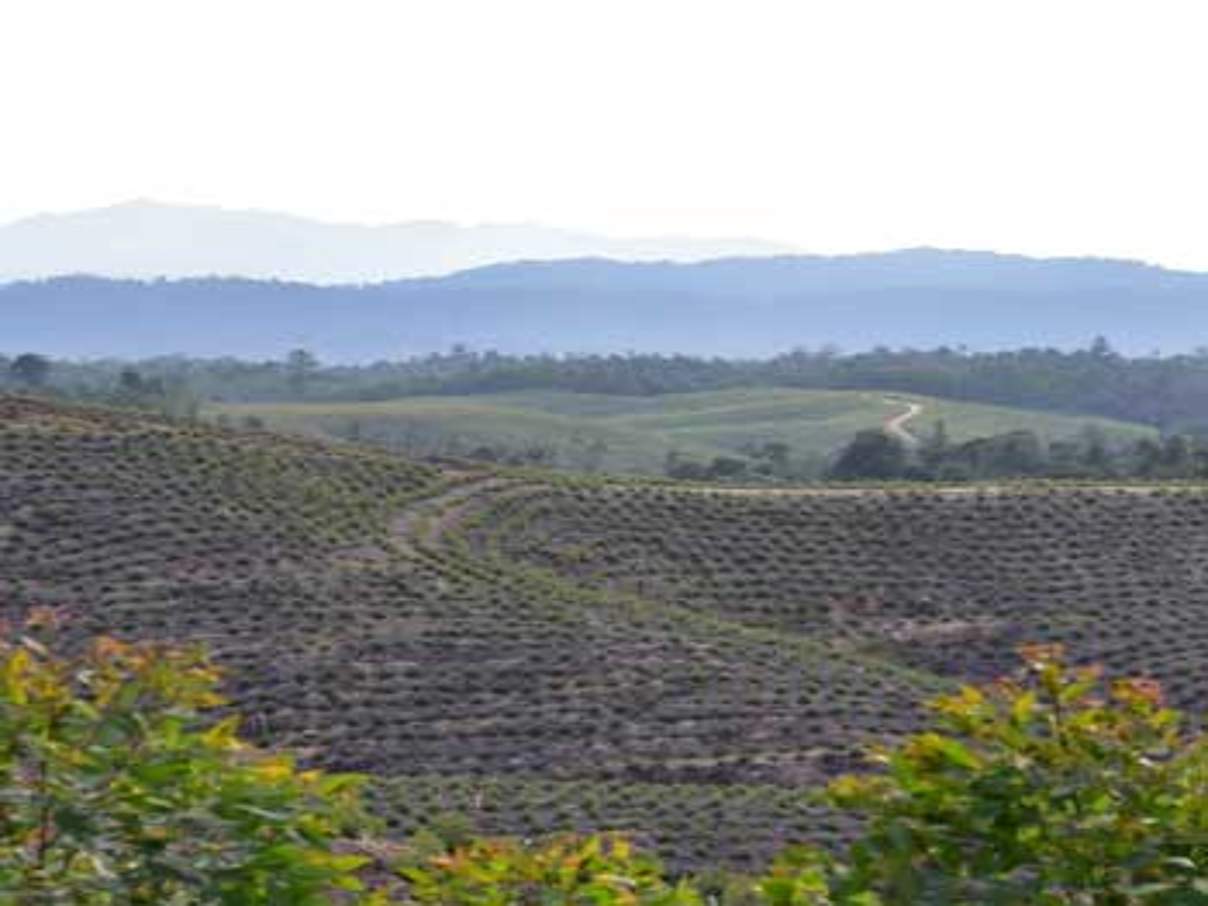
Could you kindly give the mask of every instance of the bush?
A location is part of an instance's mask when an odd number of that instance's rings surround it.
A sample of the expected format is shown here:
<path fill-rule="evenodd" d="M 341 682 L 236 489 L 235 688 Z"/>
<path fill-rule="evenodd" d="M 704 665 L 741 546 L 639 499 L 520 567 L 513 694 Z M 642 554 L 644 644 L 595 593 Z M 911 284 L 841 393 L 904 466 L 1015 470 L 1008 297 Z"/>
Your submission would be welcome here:
<path fill-rule="evenodd" d="M 656 861 L 634 852 L 623 836 L 558 837 L 533 845 L 510 840 L 469 840 L 460 821 L 443 837 L 417 835 L 397 866 L 403 888 L 366 895 L 357 874 L 371 861 L 340 841 L 369 825 L 360 805 L 360 777 L 298 770 L 287 756 L 265 752 L 237 740 L 235 718 L 205 722 L 204 712 L 223 703 L 215 692 L 220 675 L 200 650 L 100 638 L 72 657 L 53 653 L 48 644 L 58 618 L 42 609 L 21 630 L 0 637 L 0 904 L 204 904 L 298 906 L 356 902 L 384 904 L 392 892 L 413 906 L 509 906 L 522 903 L 555 906 L 902 906 L 926 903 L 1179 906 L 1208 903 L 1208 744 L 1181 731 L 1179 714 L 1163 705 L 1161 689 L 1152 680 L 1105 680 L 1098 669 L 1067 667 L 1058 646 L 1026 646 L 1020 673 L 982 688 L 968 687 L 932 702 L 937 726 L 874 754 L 882 771 L 838 778 L 822 796 L 828 804 L 866 815 L 864 835 L 841 857 L 808 848 L 789 850 L 760 876 L 670 880 Z"/>
<path fill-rule="evenodd" d="M 423 865 L 402 869 L 413 903 L 440 906 L 463 904 L 478 906 L 509 906 L 515 904 L 619 906 L 700 906 L 704 903 L 698 892 L 686 881 L 674 884 L 665 880 L 657 861 L 635 854 L 624 837 L 607 835 L 584 838 L 560 837 L 531 848 L 510 840 L 477 841 L 450 854 L 434 857 Z"/>
<path fill-rule="evenodd" d="M 830 478 L 838 480 L 856 480 L 865 479 L 890 480 L 904 477 L 907 464 L 907 451 L 902 442 L 884 431 L 875 429 L 858 432 L 853 439 L 839 454 L 828 473 Z"/>
<path fill-rule="evenodd" d="M 46 642 L 58 619 L 50 611 L 38 611 L 21 632 L 0 642 L 0 902 L 20 904 L 298 904 L 327 903 L 334 890 L 359 891 L 354 872 L 369 860 L 336 852 L 333 844 L 348 829 L 362 823 L 357 777 L 298 770 L 288 757 L 260 751 L 236 739 L 236 717 L 205 724 L 202 713 L 223 703 L 215 691 L 220 675 L 200 650 L 97 639 L 74 657 L 53 654 Z"/>
<path fill-rule="evenodd" d="M 878 754 L 884 773 L 839 778 L 828 790 L 830 803 L 868 815 L 868 832 L 851 850 L 848 867 L 836 875 L 835 892 L 876 890 L 886 903 L 1171 904 L 1208 903 L 1208 744 L 1181 734 L 1179 714 L 1163 706 L 1160 687 L 1149 679 L 1105 682 L 1099 669 L 1066 667 L 1060 646 L 1031 646 L 1020 649 L 1026 665 L 1019 675 L 980 689 L 969 687 L 932 703 L 939 726 Z"/>
<path fill-rule="evenodd" d="M 866 832 L 841 859 L 806 847 L 785 852 L 762 876 L 725 883 L 720 903 L 784 906 L 907 906 L 913 904 L 1047 904 L 1066 906 L 1208 903 L 1208 745 L 1179 733 L 1179 714 L 1163 706 L 1158 686 L 1150 680 L 1104 681 L 1098 668 L 1067 668 L 1057 645 L 1022 648 L 1025 665 L 1019 675 L 980 689 L 968 687 L 932 702 L 938 726 L 875 754 L 884 771 L 838 778 L 824 795 L 831 805 L 867 815 Z M 436 904 L 588 903 L 689 904 L 704 902 L 699 887 L 685 881 L 671 887 L 651 862 L 633 859 L 621 840 L 565 839 L 531 849 L 509 842 L 475 843 L 407 872 L 417 902 Z"/>

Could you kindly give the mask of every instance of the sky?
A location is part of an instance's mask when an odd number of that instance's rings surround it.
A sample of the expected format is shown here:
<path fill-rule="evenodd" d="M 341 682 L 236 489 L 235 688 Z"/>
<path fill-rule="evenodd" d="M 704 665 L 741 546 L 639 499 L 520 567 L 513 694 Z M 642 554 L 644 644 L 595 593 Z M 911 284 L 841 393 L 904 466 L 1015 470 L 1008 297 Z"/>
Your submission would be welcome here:
<path fill-rule="evenodd" d="M 465 223 L 534 222 L 627 236 L 666 235 L 757 237 L 784 241 L 818 253 L 922 246 L 1122 257 L 1208 270 L 1207 2 L 1170 0 L 729 0 L 59 0 L 9 0 L 0 7 L 0 221 L 141 199 L 284 211 L 325 220 L 373 223 L 436 219 Z"/>

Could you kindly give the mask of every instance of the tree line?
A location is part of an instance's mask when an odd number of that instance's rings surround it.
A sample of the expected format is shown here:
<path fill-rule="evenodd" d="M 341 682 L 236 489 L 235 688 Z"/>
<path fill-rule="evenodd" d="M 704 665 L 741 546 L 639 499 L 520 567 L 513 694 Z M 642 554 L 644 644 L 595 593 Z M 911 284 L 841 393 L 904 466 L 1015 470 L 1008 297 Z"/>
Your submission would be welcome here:
<path fill-rule="evenodd" d="M 144 380 L 184 387 L 201 399 L 236 402 L 307 401 L 373 401 L 413 395 L 448 395 L 544 390 L 644 396 L 758 386 L 812 389 L 874 389 L 1056 411 L 1094 414 L 1151 424 L 1166 432 L 1208 433 L 1208 348 L 1184 355 L 1130 357 L 1119 354 L 1100 337 L 1081 350 L 1034 348 L 980 353 L 946 347 L 929 350 L 879 348 L 845 355 L 834 348 L 801 348 L 767 359 L 729 359 L 657 354 L 575 355 L 511 355 L 456 346 L 446 352 L 364 364 L 325 364 L 306 349 L 291 350 L 278 360 L 203 359 L 169 356 L 139 360 L 51 361 L 30 351 L 0 357 L 0 372 L 9 386 L 39 386 L 82 399 L 103 397 L 117 386 L 124 371 L 135 370 Z"/>
<path fill-rule="evenodd" d="M 648 354 L 584 355 L 511 355 L 456 346 L 446 352 L 366 364 L 325 364 L 306 349 L 294 349 L 276 360 L 250 361 L 233 358 L 202 359 L 168 356 L 138 360 L 53 361 L 32 351 L 0 356 L 0 381 L 12 387 L 51 390 L 80 399 L 104 399 L 118 388 L 126 372 L 135 371 L 142 380 L 186 389 L 199 399 L 233 402 L 315 401 L 368 401 L 420 395 L 450 395 L 545 390 L 641 396 L 763 386 L 809 389 L 874 389 L 1028 408 L 1099 415 L 1150 424 L 1166 432 L 1208 433 L 1208 347 L 1186 355 L 1124 357 L 1100 337 L 1081 350 L 1034 348 L 994 352 L 974 352 L 946 347 L 929 350 L 879 348 L 845 355 L 834 348 L 799 348 L 769 359 L 730 359 Z"/>
<path fill-rule="evenodd" d="M 1170 434 L 1160 439 L 1143 438 L 1131 444 L 1110 444 L 1101 430 L 1089 425 L 1076 437 L 1045 442 L 1033 431 L 1017 430 L 957 443 L 950 441 L 942 419 L 916 447 L 910 447 L 901 439 L 877 428 L 857 433 L 829 467 L 827 477 L 834 480 L 964 481 L 1007 478 L 1097 479 L 1208 479 L 1208 438 L 1182 433 Z"/>

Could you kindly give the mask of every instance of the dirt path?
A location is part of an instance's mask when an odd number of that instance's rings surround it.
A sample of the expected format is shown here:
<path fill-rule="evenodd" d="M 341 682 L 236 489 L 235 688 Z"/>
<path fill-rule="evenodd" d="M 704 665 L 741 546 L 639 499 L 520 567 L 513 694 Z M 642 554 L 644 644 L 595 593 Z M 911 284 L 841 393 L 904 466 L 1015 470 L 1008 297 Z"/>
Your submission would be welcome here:
<path fill-rule="evenodd" d="M 485 473 L 461 475 L 456 483 L 437 490 L 434 494 L 414 500 L 396 513 L 390 524 L 391 547 L 396 551 L 414 553 L 417 547 L 434 547 L 439 545 L 447 534 L 483 505 L 531 492 L 536 485 L 532 482 Z M 946 496 L 995 495 L 1023 492 L 1050 493 L 1053 489 L 1044 485 L 972 484 L 929 486 L 925 489 L 915 488 L 862 486 L 858 487 L 811 486 L 785 487 L 740 487 L 716 485 L 683 485 L 660 488 L 678 493 L 754 497 L 845 497 L 923 493 Z M 366 546 L 339 551 L 338 558 L 350 563 L 379 561 L 388 556 L 388 548 Z M 1152 493 L 1165 491 L 1162 485 L 1072 485 L 1066 490 L 1107 492 Z M 907 403 L 910 409 L 891 420 L 903 432 L 908 434 L 902 423 L 916 416 L 923 407 L 903 400 L 886 400 L 897 403 Z"/>
<path fill-rule="evenodd" d="M 396 515 L 390 525 L 391 534 L 397 542 L 411 542 L 416 541 L 427 544 L 437 543 L 465 507 L 479 494 L 509 484 L 507 480 L 488 474 L 462 481 L 431 496 L 415 500 Z"/>
<path fill-rule="evenodd" d="M 891 405 L 902 404 L 907 406 L 906 411 L 886 420 L 884 427 L 886 432 L 899 440 L 908 447 L 918 447 L 921 443 L 920 439 L 905 427 L 906 423 L 921 413 L 923 409 L 921 404 L 907 400 L 901 400 L 884 396 L 883 401 Z"/>

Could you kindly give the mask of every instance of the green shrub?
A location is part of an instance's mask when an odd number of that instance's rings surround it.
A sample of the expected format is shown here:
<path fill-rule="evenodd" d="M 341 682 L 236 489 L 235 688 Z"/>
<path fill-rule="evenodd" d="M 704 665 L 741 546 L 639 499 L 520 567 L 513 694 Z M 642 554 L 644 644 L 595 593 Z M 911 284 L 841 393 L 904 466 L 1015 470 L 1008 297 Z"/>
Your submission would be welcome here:
<path fill-rule="evenodd" d="M 847 868 L 834 874 L 836 893 L 876 890 L 886 903 L 1173 904 L 1208 903 L 1208 744 L 1180 732 L 1180 715 L 1163 706 L 1161 689 L 1152 680 L 1104 680 L 1099 669 L 1066 667 L 1060 645 L 1021 648 L 1025 666 L 1018 676 L 981 688 L 967 687 L 932 704 L 939 726 L 877 755 L 884 772 L 839 778 L 828 790 L 830 804 L 862 812 L 869 817 L 867 833 L 850 851 Z"/>
<path fill-rule="evenodd" d="M 1187 906 L 1208 903 L 1208 744 L 1186 733 L 1152 680 L 1105 680 L 1098 669 L 1067 667 L 1058 646 L 1027 646 L 1019 674 L 982 688 L 967 687 L 932 703 L 936 726 L 874 754 L 882 770 L 838 778 L 822 796 L 828 804 L 865 815 L 864 835 L 837 857 L 811 848 L 790 849 L 759 875 L 673 879 L 620 835 L 560 836 L 533 845 L 511 840 L 467 840 L 464 823 L 426 816 L 449 833 L 420 835 L 404 848 L 395 889 L 366 894 L 360 877 L 371 861 L 356 850 L 396 853 L 387 845 L 357 847 L 344 841 L 369 825 L 360 805 L 360 777 L 298 770 L 289 757 L 256 749 L 236 737 L 237 718 L 204 721 L 204 712 L 220 705 L 217 671 L 200 650 L 99 638 L 74 656 L 55 654 L 48 645 L 58 618 L 38 610 L 23 629 L 0 637 L 0 904 L 298 906 L 396 901 L 417 906 L 901 906 L 908 904 L 1048 904 L 1052 906 Z"/>
<path fill-rule="evenodd" d="M 288 757 L 260 751 L 236 739 L 237 718 L 205 723 L 202 713 L 223 703 L 215 691 L 220 675 L 199 650 L 97 639 L 78 655 L 63 658 L 38 639 L 54 628 L 55 614 L 40 610 L 23 630 L 0 643 L 0 904 L 124 904 L 326 904 L 337 889 L 355 893 L 362 886 L 353 874 L 369 860 L 359 855 L 338 853 L 333 846 L 346 829 L 361 823 L 358 777 L 298 770 Z"/>
<path fill-rule="evenodd" d="M 1180 732 L 1180 715 L 1162 705 L 1160 688 L 1150 680 L 1104 681 L 1098 668 L 1067 668 L 1058 645 L 1022 648 L 1025 666 L 1018 676 L 981 688 L 968 687 L 932 702 L 937 727 L 875 754 L 884 771 L 838 778 L 824 794 L 828 804 L 866 815 L 866 833 L 840 858 L 809 848 L 790 849 L 759 877 L 706 885 L 724 892 L 710 901 L 745 906 L 905 906 L 912 904 L 1046 904 L 1053 906 L 1185 906 L 1208 903 L 1208 744 Z M 671 886 L 654 863 L 634 856 L 619 838 L 560 839 L 533 848 L 506 841 L 480 841 L 405 871 L 416 903 L 479 906 L 511 904 L 694 904 L 704 901 L 699 888 L 688 881 Z"/>
<path fill-rule="evenodd" d="M 672 884 L 665 879 L 657 862 L 647 857 L 635 854 L 624 837 L 604 835 L 585 838 L 557 837 L 538 846 L 525 846 L 513 840 L 482 840 L 428 860 L 422 865 L 402 869 L 412 902 L 434 906 L 513 906 L 520 903 L 536 906 L 688 906 L 700 906 L 704 902 L 691 883 Z"/>

